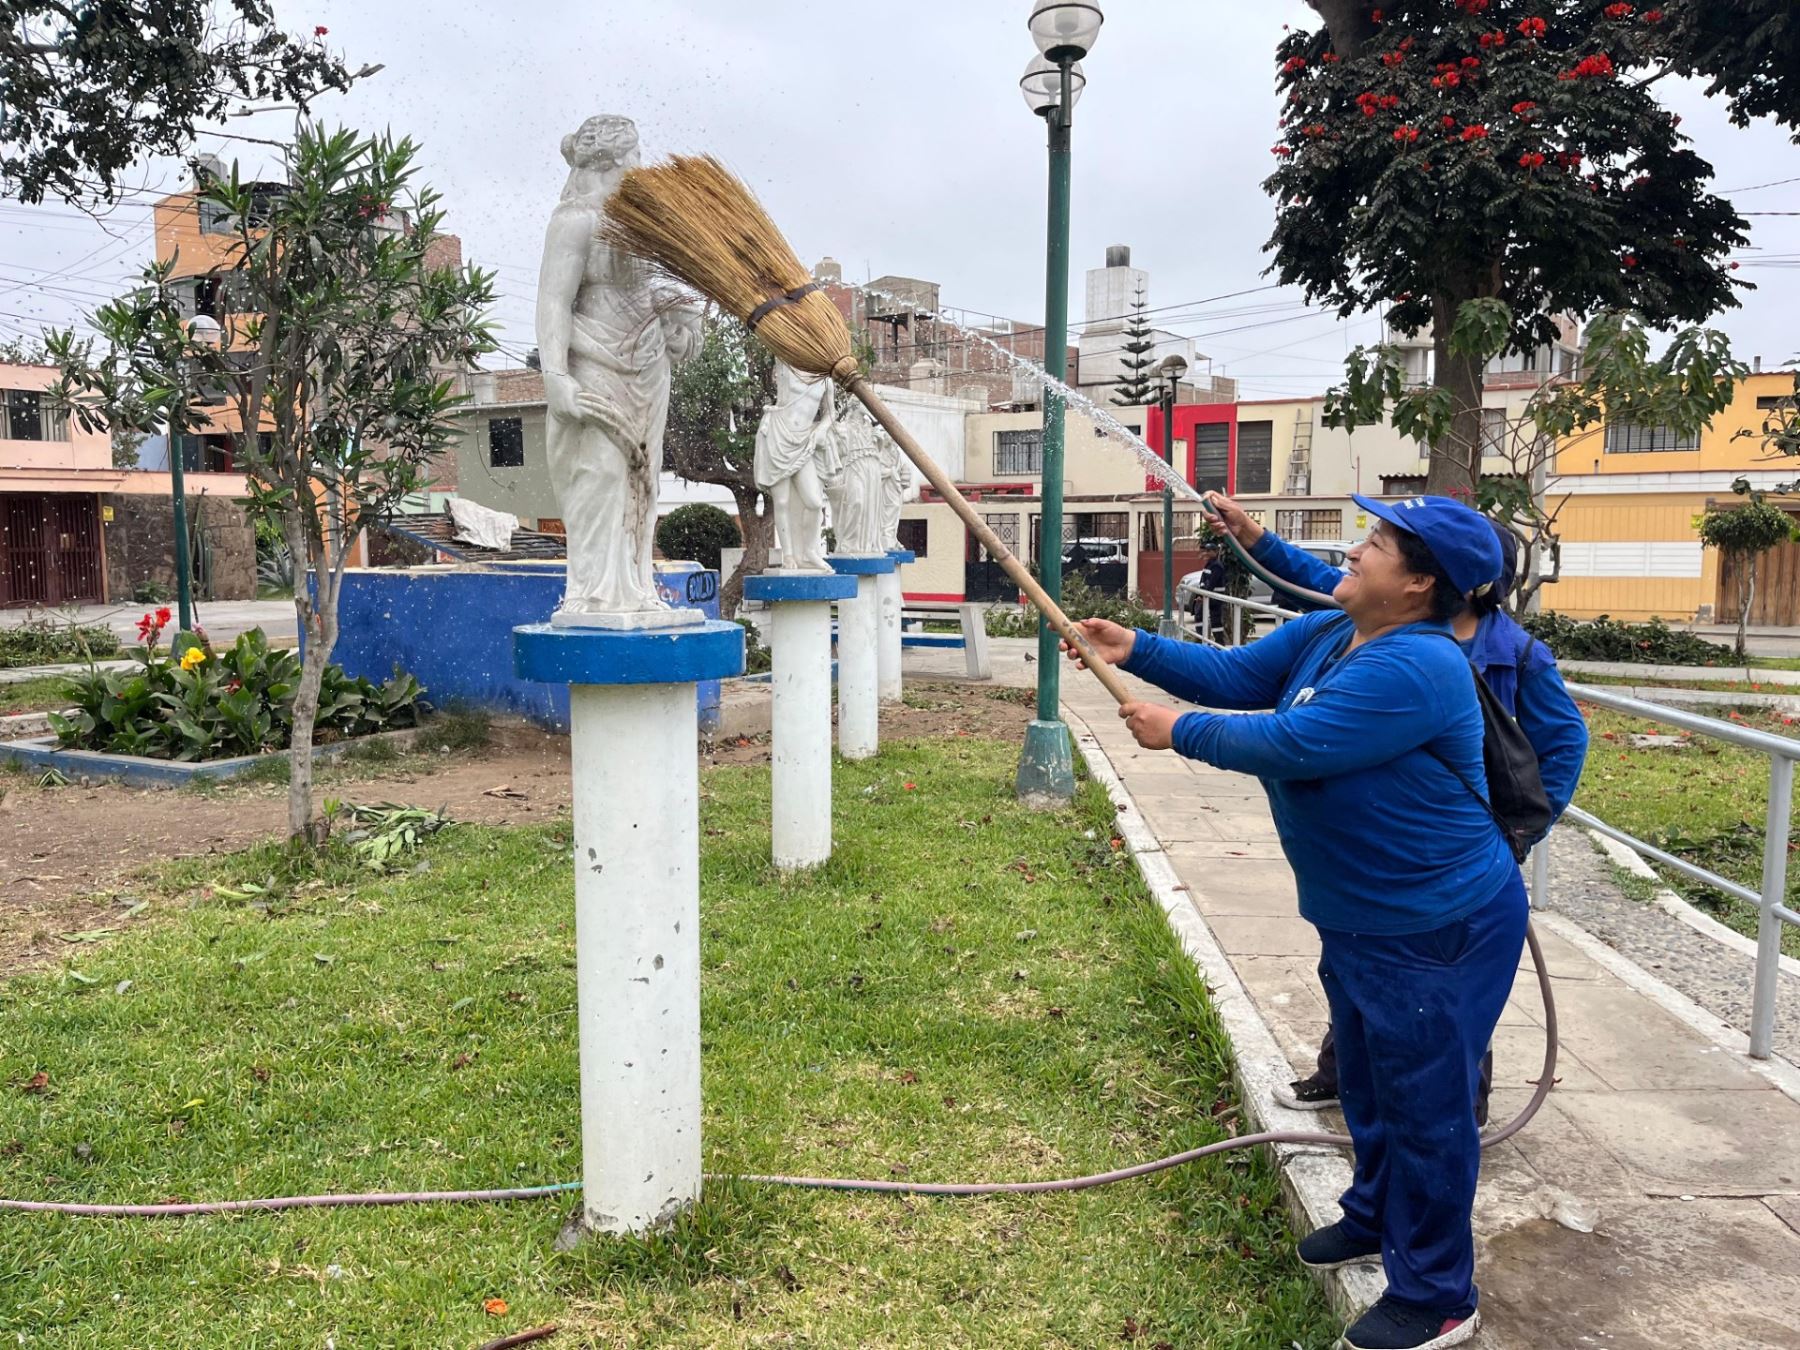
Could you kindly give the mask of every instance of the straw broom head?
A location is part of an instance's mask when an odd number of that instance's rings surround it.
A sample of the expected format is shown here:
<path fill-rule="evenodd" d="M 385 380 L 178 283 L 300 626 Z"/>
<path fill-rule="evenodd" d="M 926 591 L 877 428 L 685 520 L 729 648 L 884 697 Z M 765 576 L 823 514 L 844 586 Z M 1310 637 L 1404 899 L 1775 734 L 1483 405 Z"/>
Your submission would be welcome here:
<path fill-rule="evenodd" d="M 860 374 L 848 329 L 836 306 L 823 294 L 749 189 L 711 156 L 678 156 L 662 163 L 630 170 L 606 204 L 602 237 L 608 244 L 643 259 L 665 275 L 695 289 L 745 323 L 785 363 L 808 374 L 832 376 L 847 388 Z"/>

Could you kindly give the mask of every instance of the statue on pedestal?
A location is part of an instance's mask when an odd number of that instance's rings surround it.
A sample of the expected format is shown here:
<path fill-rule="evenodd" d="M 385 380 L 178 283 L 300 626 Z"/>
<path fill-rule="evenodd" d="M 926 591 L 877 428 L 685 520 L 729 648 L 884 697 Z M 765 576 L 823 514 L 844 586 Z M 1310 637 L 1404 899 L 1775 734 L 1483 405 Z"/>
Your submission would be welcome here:
<path fill-rule="evenodd" d="M 828 378 L 804 375 L 782 362 L 775 367 L 776 403 L 765 408 L 756 437 L 754 468 L 755 483 L 771 495 L 777 540 L 782 551 L 782 571 L 830 573 L 824 552 L 823 529 L 825 500 L 823 484 L 837 473 L 837 453 L 832 386 Z"/>
<path fill-rule="evenodd" d="M 877 442 L 878 429 L 860 407 L 850 403 L 836 421 L 837 457 L 842 468 L 827 484 L 838 556 L 882 556 L 888 551 L 882 535 L 884 497 L 882 452 Z"/>
<path fill-rule="evenodd" d="M 604 203 L 626 172 L 640 161 L 635 123 L 620 116 L 595 116 L 563 139 L 561 151 L 571 170 L 546 232 L 537 305 L 537 333 L 548 407 L 547 460 L 567 538 L 568 576 L 564 599 L 552 621 L 560 625 L 641 628 L 681 625 L 702 619 L 698 611 L 670 608 L 658 595 L 651 561 L 672 365 L 697 353 L 702 337 L 699 312 L 659 291 L 642 262 L 612 249 L 598 238 Z"/>
<path fill-rule="evenodd" d="M 898 529 L 902 505 L 912 487 L 911 464 L 898 444 L 883 428 L 877 428 L 877 437 L 883 468 L 882 484 L 883 490 L 881 536 L 886 550 L 899 550 Z"/>

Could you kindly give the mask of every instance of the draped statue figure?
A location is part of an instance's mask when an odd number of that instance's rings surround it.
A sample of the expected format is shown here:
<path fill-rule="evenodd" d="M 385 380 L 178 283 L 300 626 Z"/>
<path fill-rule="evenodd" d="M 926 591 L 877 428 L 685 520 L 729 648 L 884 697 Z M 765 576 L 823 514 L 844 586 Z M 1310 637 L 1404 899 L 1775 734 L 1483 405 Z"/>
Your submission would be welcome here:
<path fill-rule="evenodd" d="M 604 203 L 628 169 L 640 162 L 635 123 L 620 116 L 595 116 L 563 140 L 561 151 L 571 170 L 546 232 L 537 305 L 537 334 L 547 401 L 547 463 L 566 533 L 569 568 L 565 596 L 553 623 L 636 628 L 699 622 L 699 610 L 673 610 L 658 596 L 651 559 L 672 365 L 697 353 L 701 340 L 700 314 L 659 291 L 642 263 L 609 247 L 598 237 Z"/>
<path fill-rule="evenodd" d="M 770 494 L 784 571 L 831 572 L 824 553 L 823 532 L 825 500 L 823 484 L 837 473 L 837 443 L 831 382 L 828 378 L 804 375 L 782 362 L 775 367 L 776 403 L 765 408 L 756 437 L 754 471 L 756 484 Z"/>
<path fill-rule="evenodd" d="M 858 405 L 849 403 L 837 419 L 835 426 L 839 467 L 827 486 L 831 504 L 836 554 L 847 556 L 878 556 L 888 551 L 882 537 L 884 497 L 882 453 L 877 441 L 877 427 Z"/>

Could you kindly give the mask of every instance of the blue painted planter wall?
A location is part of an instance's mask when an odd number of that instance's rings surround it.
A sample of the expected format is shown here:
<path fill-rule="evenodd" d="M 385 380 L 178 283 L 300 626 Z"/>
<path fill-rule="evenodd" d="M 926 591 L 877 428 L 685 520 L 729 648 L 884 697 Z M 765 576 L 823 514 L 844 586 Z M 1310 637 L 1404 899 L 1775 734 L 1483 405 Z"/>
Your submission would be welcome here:
<path fill-rule="evenodd" d="M 340 602 L 339 635 L 332 657 L 348 674 L 380 681 L 390 677 L 396 664 L 420 679 L 433 705 L 468 704 L 498 713 L 521 716 L 549 729 L 566 732 L 570 721 L 568 688 L 524 681 L 514 673 L 513 628 L 547 620 L 563 597 L 565 570 L 561 562 L 491 564 L 478 569 L 449 571 L 422 569 L 352 571 L 345 574 Z M 659 564 L 656 579 L 666 601 L 719 618 L 718 574 L 691 563 Z M 699 721 L 704 732 L 719 725 L 720 686 L 716 680 L 698 685 Z"/>

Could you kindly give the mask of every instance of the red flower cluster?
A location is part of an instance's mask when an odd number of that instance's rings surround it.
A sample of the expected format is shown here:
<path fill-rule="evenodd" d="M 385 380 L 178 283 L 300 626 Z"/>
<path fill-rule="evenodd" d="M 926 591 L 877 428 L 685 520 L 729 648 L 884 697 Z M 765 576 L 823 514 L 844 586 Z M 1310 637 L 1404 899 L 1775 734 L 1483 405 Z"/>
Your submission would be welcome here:
<path fill-rule="evenodd" d="M 1487 138 L 1489 133 L 1487 126 L 1482 124 L 1475 124 L 1463 128 L 1461 138 L 1464 142 L 1468 142 Z"/>
<path fill-rule="evenodd" d="M 1522 155 L 1519 160 L 1520 167 L 1531 170 L 1544 166 L 1547 157 L 1541 153 L 1532 152 Z"/>
<path fill-rule="evenodd" d="M 1624 266 L 1628 268 L 1635 268 L 1638 264 L 1638 257 L 1634 254 L 1625 254 L 1623 260 Z"/>
<path fill-rule="evenodd" d="M 1514 115 L 1527 120 L 1532 112 L 1537 109 L 1538 104 L 1532 101 L 1526 100 L 1513 104 L 1511 110 Z"/>
<path fill-rule="evenodd" d="M 137 623 L 138 640 L 145 645 L 154 645 L 162 629 L 168 625 L 172 617 L 171 611 L 166 607 L 160 607 L 154 613 L 146 612 Z"/>
<path fill-rule="evenodd" d="M 1390 68 L 1396 68 L 1404 63 L 1406 52 L 1399 50 L 1383 53 L 1380 59 L 1384 65 Z"/>
<path fill-rule="evenodd" d="M 1418 128 L 1408 125 L 1402 125 L 1394 131 L 1394 139 L 1399 142 L 1412 143 L 1419 139 L 1421 134 Z"/>
<path fill-rule="evenodd" d="M 1326 124 L 1312 123 L 1301 128 L 1302 134 L 1311 137 L 1320 137 L 1326 135 L 1328 130 Z"/>
<path fill-rule="evenodd" d="M 1478 57 L 1472 56 L 1467 56 L 1462 58 L 1460 64 L 1465 69 L 1476 69 L 1480 67 L 1482 63 Z"/>
<path fill-rule="evenodd" d="M 1583 161 L 1583 156 L 1578 152 L 1566 152 L 1558 154 L 1557 159 L 1558 164 L 1568 169 L 1578 169 Z"/>
<path fill-rule="evenodd" d="M 1378 8 L 1372 11 L 1370 17 L 1372 23 L 1379 25 L 1384 22 L 1384 11 Z"/>
<path fill-rule="evenodd" d="M 1465 14 L 1473 16 L 1485 12 L 1490 6 L 1492 0 L 1456 0 L 1456 7 Z"/>
<path fill-rule="evenodd" d="M 1277 145 L 1272 148 L 1271 153 L 1279 157 L 1287 158 L 1293 156 L 1295 152 L 1291 147 L 1284 145 Z"/>
<path fill-rule="evenodd" d="M 321 25 L 315 27 L 314 33 L 316 37 L 325 37 L 328 33 L 328 27 Z"/>
<path fill-rule="evenodd" d="M 1571 71 L 1562 73 L 1559 77 L 1566 80 L 1586 77 L 1597 78 L 1610 78 L 1616 74 L 1615 67 L 1609 56 L 1603 52 L 1582 59 Z"/>
<path fill-rule="evenodd" d="M 1320 58 L 1323 63 L 1332 64 L 1339 63 L 1340 57 L 1334 52 L 1327 51 L 1323 53 Z"/>
<path fill-rule="evenodd" d="M 1629 17 L 1634 11 L 1634 5 L 1621 2 L 1607 5 L 1603 11 L 1604 15 L 1610 19 L 1619 20 Z"/>
<path fill-rule="evenodd" d="M 1535 17 L 1522 20 L 1518 26 L 1518 31 L 1528 39 L 1541 39 L 1546 35 L 1547 25 L 1544 19 Z"/>
<path fill-rule="evenodd" d="M 1306 68 L 1307 63 L 1303 57 L 1295 56 L 1286 60 L 1281 68 L 1283 74 L 1290 74 Z"/>
<path fill-rule="evenodd" d="M 1507 39 L 1506 34 L 1502 31 L 1494 31 L 1487 33 L 1483 33 L 1478 40 L 1480 46 L 1485 49 L 1495 49 L 1502 48 L 1506 45 Z"/>
<path fill-rule="evenodd" d="M 1357 96 L 1356 101 L 1364 116 L 1370 118 L 1376 117 L 1378 111 L 1391 110 L 1398 107 L 1400 101 L 1397 95 L 1378 95 L 1371 91 L 1365 91 Z"/>
<path fill-rule="evenodd" d="M 1457 126 L 1457 119 L 1451 115 L 1445 115 L 1441 120 L 1442 126 L 1447 130 L 1454 131 Z"/>
<path fill-rule="evenodd" d="M 1655 8 L 1645 12 L 1642 17 L 1644 22 L 1648 24 L 1657 24 L 1663 21 L 1665 17 L 1664 11 L 1659 8 Z"/>
<path fill-rule="evenodd" d="M 1434 88 L 1455 88 L 1460 86 L 1462 82 L 1462 76 L 1456 69 L 1450 69 L 1444 73 L 1433 77 L 1431 83 Z"/>

